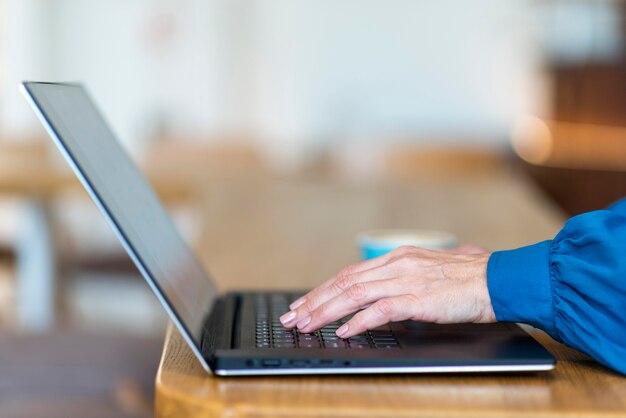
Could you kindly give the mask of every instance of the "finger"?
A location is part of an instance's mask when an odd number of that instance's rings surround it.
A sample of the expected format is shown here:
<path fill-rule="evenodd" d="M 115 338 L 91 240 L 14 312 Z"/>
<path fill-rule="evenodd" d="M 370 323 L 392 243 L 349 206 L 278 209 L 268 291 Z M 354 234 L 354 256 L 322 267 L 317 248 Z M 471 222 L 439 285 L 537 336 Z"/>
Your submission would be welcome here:
<path fill-rule="evenodd" d="M 360 263 L 353 265 L 347 267 L 331 278 L 305 295 L 293 302 L 290 306 L 291 310 L 297 309 L 309 300 L 318 298 L 319 304 L 333 296 L 319 298 L 320 295 L 326 295 L 327 291 L 332 287 L 334 283 L 354 274 L 373 269 L 384 265 L 391 261 L 409 253 L 418 250 L 415 246 L 401 246 L 388 253 L 378 257 L 364 261 Z"/>
<path fill-rule="evenodd" d="M 361 283 L 392 278 L 407 267 L 402 263 L 398 263 L 404 260 L 410 260 L 413 256 L 418 255 L 426 257 L 430 253 L 436 254 L 435 251 L 405 246 L 396 249 L 383 257 L 386 262 L 382 265 L 371 269 L 339 277 L 328 286 L 324 291 L 312 292 L 307 298 L 301 306 L 281 316 L 280 320 L 283 325 L 288 328 L 293 328 L 297 326 L 300 330 L 305 327 L 311 322 L 311 312 L 327 301 L 340 294 L 350 287 L 357 283 Z"/>
<path fill-rule="evenodd" d="M 368 307 L 373 303 L 384 298 L 401 295 L 406 292 L 406 286 L 402 280 L 396 279 L 386 280 L 378 280 L 362 283 L 357 283 L 335 297 L 325 302 L 310 313 L 311 319 L 309 323 L 300 330 L 307 333 L 318 329 L 357 311 Z"/>
<path fill-rule="evenodd" d="M 390 278 L 389 275 L 394 273 L 382 267 L 380 267 L 355 273 L 337 280 L 323 292 L 318 293 L 310 297 L 299 307 L 281 316 L 280 320 L 284 327 L 289 328 L 297 327 L 301 330 L 311 322 L 311 313 L 324 303 L 342 293 L 347 289 L 358 283 L 363 283 Z"/>
<path fill-rule="evenodd" d="M 317 296 L 318 294 L 323 293 L 336 281 L 344 277 L 350 276 L 350 275 L 375 268 L 385 264 L 392 255 L 388 252 L 387 254 L 371 259 L 363 261 L 357 264 L 351 265 L 343 269 L 337 274 L 303 296 L 294 301 L 289 307 L 292 311 L 305 303 L 305 301 Z"/>
<path fill-rule="evenodd" d="M 359 312 L 351 319 L 339 328 L 336 333 L 340 338 L 348 338 L 366 331 L 386 324 L 390 322 L 395 322 L 413 318 L 419 307 L 415 298 L 409 295 L 381 299 L 368 308 Z"/>
<path fill-rule="evenodd" d="M 377 257 L 354 265 L 351 265 L 343 269 L 336 275 L 327 280 L 306 294 L 299 298 L 289 305 L 289 309 L 293 310 L 305 303 L 305 301 L 315 296 L 319 293 L 323 292 L 332 285 L 333 282 L 339 277 L 343 277 L 373 268 L 379 265 L 381 261 Z"/>
<path fill-rule="evenodd" d="M 309 324 L 311 317 L 310 313 L 322 304 L 341 293 L 346 289 L 357 283 L 392 278 L 396 273 L 396 266 L 395 262 L 411 254 L 427 251 L 413 247 L 405 246 L 398 248 L 383 256 L 378 258 L 378 262 L 374 264 L 383 263 L 370 269 L 352 273 L 348 270 L 339 275 L 324 290 L 315 290 L 309 293 L 302 304 L 298 307 L 286 313 L 280 317 L 281 324 L 287 328 L 292 328 L 297 327 L 301 329 Z M 388 266 L 395 266 L 392 268 L 383 268 Z"/>

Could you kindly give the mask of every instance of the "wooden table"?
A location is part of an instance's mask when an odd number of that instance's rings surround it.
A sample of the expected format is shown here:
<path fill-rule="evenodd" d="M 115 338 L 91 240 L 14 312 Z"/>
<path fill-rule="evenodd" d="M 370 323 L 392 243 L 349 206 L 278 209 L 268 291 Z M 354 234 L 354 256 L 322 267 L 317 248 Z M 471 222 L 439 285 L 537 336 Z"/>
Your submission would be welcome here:
<path fill-rule="evenodd" d="M 16 303 L 16 321 L 21 330 L 31 332 L 39 332 L 49 330 L 55 326 L 57 317 L 58 287 L 57 275 L 58 269 L 58 250 L 56 246 L 56 231 L 51 203 L 55 195 L 60 191 L 78 182 L 69 170 L 64 170 L 50 158 L 50 149 L 42 140 L 31 140 L 22 142 L 8 142 L 0 141 L 0 196 L 16 197 L 21 200 L 22 206 L 20 213 L 22 221 L 13 245 L 17 260 Z"/>
<path fill-rule="evenodd" d="M 564 218 L 523 180 L 513 175 L 441 181 L 425 179 L 408 182 L 344 183 L 322 179 L 275 179 L 258 178 L 208 185 L 205 229 L 199 247 L 202 258 L 210 268 L 222 289 L 300 288 L 313 286 L 358 258 L 354 243 L 355 234 L 365 229 L 381 227 L 424 227 L 454 231 L 463 242 L 473 242 L 492 248 L 510 248 L 550 238 L 560 229 Z M 541 332 L 533 333 L 559 360 L 556 370 L 545 373 L 528 374 L 311 377 L 217 378 L 205 373 L 175 330 L 170 327 L 156 381 L 156 407 L 158 417 L 384 417 L 443 417 L 447 416 L 486 417 L 626 416 L 626 379 L 604 368 L 584 355 L 560 345 Z"/>

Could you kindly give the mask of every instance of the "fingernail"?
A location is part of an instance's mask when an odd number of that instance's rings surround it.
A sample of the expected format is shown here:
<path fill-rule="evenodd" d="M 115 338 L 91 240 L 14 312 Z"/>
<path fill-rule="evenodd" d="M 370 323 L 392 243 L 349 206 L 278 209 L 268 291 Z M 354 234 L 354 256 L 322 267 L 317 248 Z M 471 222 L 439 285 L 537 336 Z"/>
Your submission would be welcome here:
<path fill-rule="evenodd" d="M 347 333 L 349 329 L 349 325 L 350 324 L 346 323 L 339 327 L 336 332 L 337 336 L 341 337 Z"/>
<path fill-rule="evenodd" d="M 311 321 L 311 317 L 312 316 L 308 315 L 297 323 L 297 327 L 298 329 L 302 329 L 308 325 Z"/>
<path fill-rule="evenodd" d="M 289 307 L 291 310 L 295 310 L 296 309 L 305 303 L 305 299 L 302 297 L 292 303 Z"/>
<path fill-rule="evenodd" d="M 293 321 L 296 317 L 296 313 L 295 311 L 291 311 L 283 315 L 279 318 L 282 324 L 285 325 Z"/>

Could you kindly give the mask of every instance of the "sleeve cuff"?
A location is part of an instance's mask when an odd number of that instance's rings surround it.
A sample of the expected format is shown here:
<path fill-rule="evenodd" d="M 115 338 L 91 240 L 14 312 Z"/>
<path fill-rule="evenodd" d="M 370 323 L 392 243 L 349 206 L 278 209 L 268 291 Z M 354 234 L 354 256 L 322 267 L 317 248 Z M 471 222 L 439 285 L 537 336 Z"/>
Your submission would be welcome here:
<path fill-rule="evenodd" d="M 498 321 L 527 323 L 550 333 L 554 330 L 554 325 L 549 265 L 549 255 L 551 241 L 545 241 L 533 245 L 513 250 L 494 252 L 489 259 L 487 270 L 487 278 L 488 288 L 494 312 Z"/>

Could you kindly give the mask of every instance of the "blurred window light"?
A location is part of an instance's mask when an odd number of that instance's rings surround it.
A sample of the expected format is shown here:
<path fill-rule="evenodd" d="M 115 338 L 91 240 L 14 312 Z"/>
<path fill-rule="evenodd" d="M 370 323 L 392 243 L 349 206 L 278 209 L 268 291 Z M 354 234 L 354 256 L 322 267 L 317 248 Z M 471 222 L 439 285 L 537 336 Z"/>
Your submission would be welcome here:
<path fill-rule="evenodd" d="M 530 164 L 572 169 L 611 171 L 626 171 L 626 127 L 543 120 L 537 117 L 529 116 L 521 116 L 513 126 L 511 138 L 513 148 L 519 157 Z"/>
<path fill-rule="evenodd" d="M 538 165 L 545 163 L 550 158 L 553 148 L 553 138 L 552 133 L 548 124 L 538 117 L 530 115 L 525 115 L 519 117 L 514 124 L 511 137 L 513 147 L 518 156 L 527 162 Z"/>

